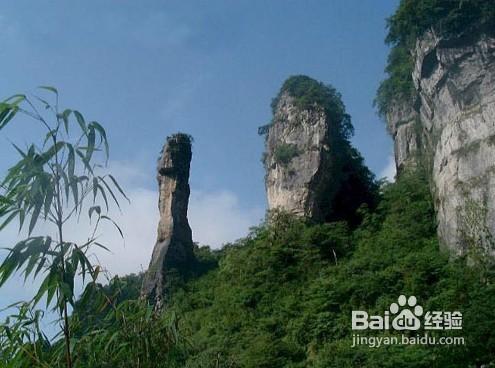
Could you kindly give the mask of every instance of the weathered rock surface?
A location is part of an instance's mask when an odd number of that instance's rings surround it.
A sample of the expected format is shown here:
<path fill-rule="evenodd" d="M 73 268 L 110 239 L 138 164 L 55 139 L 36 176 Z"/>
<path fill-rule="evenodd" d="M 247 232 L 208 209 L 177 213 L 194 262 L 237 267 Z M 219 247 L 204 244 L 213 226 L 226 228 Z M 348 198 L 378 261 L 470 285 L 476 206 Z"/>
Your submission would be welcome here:
<path fill-rule="evenodd" d="M 484 218 L 478 220 L 495 234 L 495 37 L 482 34 L 454 39 L 443 39 L 428 31 L 418 42 L 413 55 L 415 59 L 413 79 L 417 96 L 413 102 L 397 104 L 389 111 L 387 118 L 390 130 L 394 138 L 396 164 L 399 171 L 411 165 L 427 164 L 431 173 L 438 223 L 438 232 L 442 243 L 456 254 L 461 254 L 466 250 L 462 236 L 465 211 L 471 202 L 483 207 Z"/>
<path fill-rule="evenodd" d="M 160 219 L 158 227 L 157 241 L 155 245 L 150 263 L 143 282 L 142 291 L 142 296 L 159 303 L 165 286 L 165 279 L 166 271 L 171 267 L 180 269 L 194 260 L 193 249 L 192 232 L 187 219 L 187 214 L 190 191 L 189 182 L 190 161 L 192 157 L 191 144 L 191 139 L 187 134 L 178 133 L 167 138 L 167 140 L 158 163 L 159 205 Z"/>
<path fill-rule="evenodd" d="M 326 120 L 326 116 L 322 108 L 300 111 L 295 105 L 292 97 L 285 93 L 280 100 L 274 118 L 274 124 L 271 126 L 267 137 L 265 163 L 267 171 L 265 180 L 269 209 L 280 208 L 292 213 L 313 218 L 320 218 L 322 213 L 315 189 L 320 183 L 322 165 L 330 161 L 329 152 L 329 127 Z M 277 157 L 277 149 L 286 150 L 286 158 Z"/>
<path fill-rule="evenodd" d="M 327 107 L 314 102 L 303 108 L 297 103 L 296 98 L 283 88 L 275 102 L 273 119 L 266 132 L 265 153 L 263 159 L 266 170 L 265 183 L 269 209 L 281 209 L 300 216 L 304 216 L 319 222 L 337 219 L 349 219 L 354 222 L 355 211 L 362 202 L 372 203 L 372 175 L 362 163 L 362 159 L 358 152 L 352 148 L 342 128 L 345 124 L 341 121 L 332 121 Z M 340 100 L 340 95 L 308 77 L 298 76 L 289 78 L 284 85 L 292 82 L 298 78 L 311 89 L 324 88 L 323 93 L 336 94 L 332 98 Z M 341 111 L 341 119 L 349 119 L 341 105 L 337 105 Z"/>

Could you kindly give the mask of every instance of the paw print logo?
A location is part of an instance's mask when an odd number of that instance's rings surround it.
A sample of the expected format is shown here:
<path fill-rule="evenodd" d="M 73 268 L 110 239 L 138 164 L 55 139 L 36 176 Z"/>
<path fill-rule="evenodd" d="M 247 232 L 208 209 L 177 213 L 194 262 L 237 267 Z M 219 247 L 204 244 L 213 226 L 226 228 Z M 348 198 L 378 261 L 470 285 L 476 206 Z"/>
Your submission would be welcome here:
<path fill-rule="evenodd" d="M 418 330 L 421 325 L 419 318 L 423 313 L 423 308 L 419 305 L 417 305 L 417 300 L 415 296 L 411 296 L 407 299 L 405 295 L 400 295 L 397 303 L 393 302 L 390 306 L 390 312 L 394 315 L 399 313 L 392 321 L 392 327 L 396 330 Z"/>

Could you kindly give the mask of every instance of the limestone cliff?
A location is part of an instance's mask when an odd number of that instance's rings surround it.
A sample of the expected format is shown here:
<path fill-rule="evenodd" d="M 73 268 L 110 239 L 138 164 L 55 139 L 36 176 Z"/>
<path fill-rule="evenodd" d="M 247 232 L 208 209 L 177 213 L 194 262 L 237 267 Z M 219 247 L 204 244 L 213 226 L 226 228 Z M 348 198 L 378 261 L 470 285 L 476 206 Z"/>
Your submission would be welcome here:
<path fill-rule="evenodd" d="M 192 234 L 187 218 L 187 214 L 190 191 L 189 182 L 190 161 L 192 157 L 191 144 L 191 139 L 187 134 L 178 133 L 167 138 L 157 169 L 158 173 L 157 177 L 159 186 L 159 209 L 160 217 L 157 238 L 150 263 L 143 282 L 142 291 L 143 296 L 159 303 L 164 290 L 166 273 L 171 267 L 181 269 L 194 260 Z"/>
<path fill-rule="evenodd" d="M 352 126 L 339 95 L 334 89 L 305 76 L 296 76 L 288 79 L 284 84 L 278 96 L 272 104 L 273 112 L 272 123 L 262 128 L 262 133 L 266 134 L 266 149 L 263 159 L 266 170 L 265 182 L 269 209 L 279 208 L 318 221 L 345 218 L 355 222 L 355 211 L 360 204 L 373 202 L 373 182 L 371 172 L 363 165 L 361 156 L 350 144 L 348 140 L 352 133 Z"/>
<path fill-rule="evenodd" d="M 461 37 L 444 38 L 429 31 L 417 40 L 413 53 L 414 65 L 412 75 L 415 91 L 414 98 L 406 102 L 392 104 L 387 114 L 387 120 L 394 139 L 396 164 L 399 171 L 412 165 L 425 165 L 430 170 L 437 214 L 439 236 L 443 244 L 457 254 L 465 252 L 463 221 L 470 203 L 476 203 L 483 207 L 480 212 L 484 217 L 477 220 L 495 234 L 495 38 L 484 33 L 474 33 Z"/>

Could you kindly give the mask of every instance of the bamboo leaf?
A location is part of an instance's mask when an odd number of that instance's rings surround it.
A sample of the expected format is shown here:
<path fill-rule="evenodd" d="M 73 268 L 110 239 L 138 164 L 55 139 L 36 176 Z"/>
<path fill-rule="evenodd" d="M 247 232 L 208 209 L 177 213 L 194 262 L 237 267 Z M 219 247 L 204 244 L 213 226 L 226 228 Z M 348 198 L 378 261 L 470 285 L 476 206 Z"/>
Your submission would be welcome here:
<path fill-rule="evenodd" d="M 24 278 L 24 282 L 25 282 L 33 270 L 40 257 L 40 253 L 35 253 L 30 256 L 29 259 L 27 266 L 26 266 L 24 274 L 25 274 Z"/>
<path fill-rule="evenodd" d="M 70 115 L 72 112 L 72 110 L 68 109 L 67 109 L 62 112 L 61 117 L 64 123 L 64 125 L 67 135 L 69 132 L 69 119 Z"/>
<path fill-rule="evenodd" d="M 49 140 L 54 141 L 55 137 L 56 137 L 57 131 L 55 130 L 50 130 L 46 135 L 43 144 L 43 148 L 46 145 Z"/>
<path fill-rule="evenodd" d="M 68 152 L 68 156 L 67 160 L 68 164 L 68 175 L 71 180 L 74 175 L 75 169 L 75 155 L 74 148 L 72 144 L 67 144 Z"/>
<path fill-rule="evenodd" d="M 90 219 L 91 220 L 93 213 L 96 212 L 99 217 L 101 214 L 101 207 L 99 206 L 93 206 L 88 210 L 88 214 Z"/>
<path fill-rule="evenodd" d="M 104 188 L 100 186 L 102 185 L 97 184 L 97 185 L 102 197 L 103 197 L 105 204 L 107 213 L 109 210 L 109 205 L 107 197 Z"/>
<path fill-rule="evenodd" d="M 46 90 L 51 92 L 57 95 L 58 95 L 58 91 L 55 87 L 49 86 L 39 86 L 38 88 Z"/>
<path fill-rule="evenodd" d="M 2 112 L 2 115 L 0 121 L 0 130 L 4 128 L 14 117 L 17 113 L 18 111 L 18 107 L 14 106 L 15 107 L 9 106 L 5 112 Z"/>
<path fill-rule="evenodd" d="M 19 214 L 20 210 L 16 210 L 10 214 L 7 218 L 0 226 L 0 231 L 4 229 L 15 217 Z"/>
<path fill-rule="evenodd" d="M 36 95 L 33 95 L 34 99 L 35 98 L 43 104 L 45 105 L 45 109 L 47 109 L 48 110 L 51 106 L 49 102 L 42 98 Z"/>
<path fill-rule="evenodd" d="M 73 196 L 76 211 L 79 206 L 79 189 L 77 179 L 78 178 L 74 177 L 70 180 L 70 186 Z"/>
<path fill-rule="evenodd" d="M 101 218 L 111 222 L 116 228 L 118 231 L 121 237 L 124 238 L 124 237 L 123 233 L 121 229 L 116 222 L 109 217 L 104 215 L 104 216 L 101 217 Z"/>
<path fill-rule="evenodd" d="M 46 189 L 46 196 L 44 202 L 44 216 L 45 220 L 47 218 L 50 211 L 51 206 L 53 201 L 54 195 L 53 187 L 50 185 L 48 185 Z"/>
<path fill-rule="evenodd" d="M 104 179 L 105 178 L 99 177 L 100 180 L 104 185 L 107 189 L 113 199 L 115 203 L 118 207 L 120 210 L 120 204 L 118 200 L 113 192 L 109 186 Z"/>
<path fill-rule="evenodd" d="M 109 157 L 109 146 L 105 129 L 98 123 L 99 122 L 94 121 L 91 123 L 93 127 L 94 125 L 95 130 L 99 133 L 105 148 L 105 155 L 107 161 Z"/>
<path fill-rule="evenodd" d="M 51 159 L 65 146 L 65 142 L 63 142 L 59 141 L 53 145 L 47 150 L 43 153 L 41 155 L 42 160 L 42 164 L 46 163 L 47 162 Z"/>
<path fill-rule="evenodd" d="M 44 241 L 44 243 L 41 250 L 41 259 L 35 271 L 34 277 L 36 277 L 42 269 L 47 260 L 46 255 L 49 252 L 52 241 L 52 237 L 47 236 Z"/>
<path fill-rule="evenodd" d="M 113 183 L 125 199 L 127 199 L 128 202 L 130 202 L 130 199 L 128 198 L 123 190 L 117 181 L 112 174 L 107 175 L 109 176 Z"/>
<path fill-rule="evenodd" d="M 89 163 L 95 150 L 95 142 L 96 136 L 94 127 L 91 124 L 88 129 L 89 129 L 88 134 L 86 155 L 86 159 Z"/>
<path fill-rule="evenodd" d="M 2 127 L 2 123 L 3 121 L 7 116 L 10 113 L 11 109 L 10 105 L 2 102 L 1 104 L 0 102 L 0 128 Z"/>
<path fill-rule="evenodd" d="M 43 202 L 41 198 L 38 198 L 35 202 L 34 209 L 32 213 L 31 214 L 31 218 L 29 226 L 28 233 L 31 234 L 35 227 L 39 217 L 41 210 L 43 206 Z"/>
<path fill-rule="evenodd" d="M 111 252 L 109 248 L 98 242 L 95 242 L 94 244 L 99 247 L 109 252 Z"/>
<path fill-rule="evenodd" d="M 76 149 L 76 153 L 80 158 L 83 163 L 85 168 L 89 173 L 93 174 L 93 170 L 86 158 L 84 154 L 78 149 Z"/>
<path fill-rule="evenodd" d="M 26 214 L 24 209 L 20 209 L 22 210 L 19 210 L 19 233 L 22 229 L 24 224 L 25 218 L 25 214 Z"/>
<path fill-rule="evenodd" d="M 83 116 L 79 111 L 75 110 L 73 112 L 80 127 L 85 136 L 86 134 L 87 136 L 87 127 Z"/>
<path fill-rule="evenodd" d="M 12 145 L 20 155 L 24 158 L 26 158 L 27 154 L 23 151 L 16 145 L 13 142 Z"/>
<path fill-rule="evenodd" d="M 92 189 L 93 193 L 93 203 L 95 203 L 97 195 L 98 189 L 98 180 L 95 176 L 93 179 Z"/>
<path fill-rule="evenodd" d="M 70 188 L 71 181 L 70 180 L 67 176 L 64 169 L 63 168 L 60 164 L 56 164 L 55 167 L 56 171 L 56 175 L 54 178 L 53 182 L 55 183 L 58 176 L 59 183 L 61 179 L 63 182 L 63 188 L 65 193 L 65 197 L 67 201 L 69 200 Z"/>
<path fill-rule="evenodd" d="M 12 105 L 17 105 L 24 101 L 26 99 L 26 95 L 22 94 L 16 94 L 6 99 L 3 101 Z"/>

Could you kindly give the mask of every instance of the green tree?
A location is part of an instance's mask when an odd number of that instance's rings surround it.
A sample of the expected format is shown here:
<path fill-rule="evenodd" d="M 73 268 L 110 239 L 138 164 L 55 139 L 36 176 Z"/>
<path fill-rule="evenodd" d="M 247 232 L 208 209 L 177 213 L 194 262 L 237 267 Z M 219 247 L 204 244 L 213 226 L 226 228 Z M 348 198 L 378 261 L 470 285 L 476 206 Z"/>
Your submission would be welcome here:
<path fill-rule="evenodd" d="M 119 207 L 118 195 L 127 198 L 115 178 L 109 174 L 104 175 L 99 173 L 108 161 L 109 147 L 105 129 L 96 121 L 87 122 L 79 111 L 69 109 L 59 110 L 59 93 L 54 87 L 39 87 L 49 93 L 54 102 L 50 102 L 38 96 L 16 95 L 0 102 L 0 130 L 4 129 L 20 113 L 45 128 L 47 134 L 41 144 L 32 144 L 24 150 L 13 144 L 20 157 L 19 161 L 9 169 L 7 175 L 1 182 L 0 209 L 0 231 L 17 218 L 20 230 L 27 228 L 28 237 L 9 248 L 7 256 L 0 266 L 0 287 L 16 273 L 23 273 L 25 277 L 42 278 L 41 285 L 32 301 L 33 306 L 46 297 L 47 306 L 53 306 L 59 317 L 64 343 L 66 364 L 68 368 L 73 367 L 69 306 L 73 307 L 76 296 L 75 286 L 76 280 L 81 280 L 86 287 L 95 287 L 101 267 L 90 260 L 91 251 L 95 247 L 107 248 L 96 239 L 100 223 L 108 221 L 115 225 L 122 237 L 122 232 L 118 226 L 108 215 L 112 200 Z M 87 211 L 91 221 L 87 241 L 81 244 L 71 241 L 65 226 L 73 219 L 79 219 L 83 209 Z M 39 220 L 53 225 L 55 235 L 33 236 L 33 232 Z"/>

